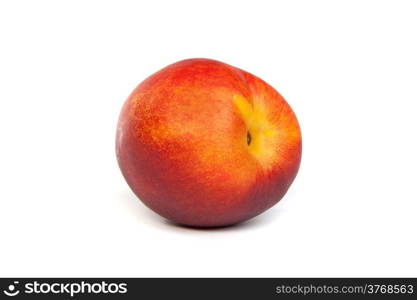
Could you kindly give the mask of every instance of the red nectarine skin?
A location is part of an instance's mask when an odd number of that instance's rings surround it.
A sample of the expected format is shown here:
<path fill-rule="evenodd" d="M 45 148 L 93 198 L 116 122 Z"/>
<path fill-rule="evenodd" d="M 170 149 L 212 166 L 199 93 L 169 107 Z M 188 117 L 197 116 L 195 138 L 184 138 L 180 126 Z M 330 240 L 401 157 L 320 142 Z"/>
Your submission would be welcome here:
<path fill-rule="evenodd" d="M 221 62 L 207 59 L 189 59 L 172 64 L 149 77 L 136 87 L 123 106 L 118 125 L 116 144 L 118 163 L 127 182 L 136 195 L 150 208 L 167 219 L 184 225 L 205 227 L 230 225 L 247 220 L 263 212 L 278 202 L 284 195 L 297 174 L 301 157 L 301 133 L 295 114 L 280 94 L 265 82 L 249 73 Z"/>

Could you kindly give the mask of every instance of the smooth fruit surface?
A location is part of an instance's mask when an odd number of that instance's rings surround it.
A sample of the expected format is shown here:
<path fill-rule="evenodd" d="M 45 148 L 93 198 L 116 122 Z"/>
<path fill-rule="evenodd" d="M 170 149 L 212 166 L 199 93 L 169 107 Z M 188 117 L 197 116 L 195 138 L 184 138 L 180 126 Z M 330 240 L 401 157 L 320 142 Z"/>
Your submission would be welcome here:
<path fill-rule="evenodd" d="M 149 77 L 136 87 L 123 106 L 118 123 L 116 142 L 116 150 L 119 166 L 127 182 L 135 194 L 151 209 L 171 221 L 185 225 L 206 227 L 232 225 L 249 219 L 263 212 L 278 202 L 284 196 L 296 175 L 301 161 L 301 133 L 295 114 L 280 94 L 265 82 L 248 72 L 214 60 L 204 59 L 188 59 L 168 66 Z"/>

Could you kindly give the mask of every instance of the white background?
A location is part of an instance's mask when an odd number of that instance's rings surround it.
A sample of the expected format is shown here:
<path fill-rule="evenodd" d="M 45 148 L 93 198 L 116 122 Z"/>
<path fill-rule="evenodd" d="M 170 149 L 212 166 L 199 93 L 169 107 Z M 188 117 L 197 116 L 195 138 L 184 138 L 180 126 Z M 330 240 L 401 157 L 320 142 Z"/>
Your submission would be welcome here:
<path fill-rule="evenodd" d="M 416 214 L 417 210 L 417 3 L 412 1 L 210 1 L 111 1 L 1 1 L 0 9 L 0 276 L 417 276 Z M 287 195 L 277 206 L 260 216 L 239 226 L 214 230 L 197 230 L 173 226 L 146 208 L 130 191 L 117 166 L 114 148 L 116 123 L 122 103 L 137 84 L 152 73 L 173 62 L 190 57 L 208 57 L 234 65 L 261 77 L 281 92 L 296 112 L 303 131 L 303 158 L 299 174 Z"/>

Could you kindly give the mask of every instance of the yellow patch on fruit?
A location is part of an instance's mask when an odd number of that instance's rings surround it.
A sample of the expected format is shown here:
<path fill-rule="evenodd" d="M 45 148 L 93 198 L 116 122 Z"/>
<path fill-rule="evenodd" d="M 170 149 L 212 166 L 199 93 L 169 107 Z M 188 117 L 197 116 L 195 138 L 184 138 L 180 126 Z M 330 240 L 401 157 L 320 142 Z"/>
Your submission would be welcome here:
<path fill-rule="evenodd" d="M 262 166 L 266 169 L 270 168 L 272 166 L 272 162 L 276 159 L 277 143 L 277 128 L 268 119 L 268 112 L 263 102 L 259 99 L 254 99 L 253 103 L 248 102 L 243 96 L 237 95 L 233 97 L 233 101 L 236 106 L 239 113 L 247 127 L 247 132 L 249 137 L 244 138 L 250 153 L 255 156 Z"/>

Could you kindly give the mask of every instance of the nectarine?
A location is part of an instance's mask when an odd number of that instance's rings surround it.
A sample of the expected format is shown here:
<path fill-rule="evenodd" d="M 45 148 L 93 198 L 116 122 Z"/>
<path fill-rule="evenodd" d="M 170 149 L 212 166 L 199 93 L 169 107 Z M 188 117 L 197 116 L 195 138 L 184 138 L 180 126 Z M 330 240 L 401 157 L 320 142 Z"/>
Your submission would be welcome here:
<path fill-rule="evenodd" d="M 214 60 L 204 59 L 188 59 L 168 66 L 149 77 L 136 87 L 123 106 L 118 123 L 116 142 L 116 150 L 119 166 L 129 186 L 145 205 L 162 216 L 174 222 L 190 226 L 207 227 L 230 225 L 247 220 L 263 212 L 278 202 L 284 195 L 298 172 L 301 156 L 301 133 L 295 114 L 280 94 L 268 84 L 251 74 L 235 67 Z"/>

